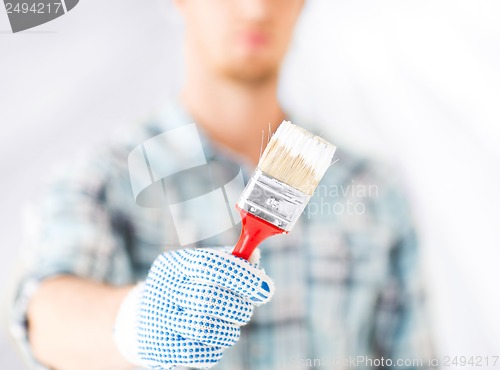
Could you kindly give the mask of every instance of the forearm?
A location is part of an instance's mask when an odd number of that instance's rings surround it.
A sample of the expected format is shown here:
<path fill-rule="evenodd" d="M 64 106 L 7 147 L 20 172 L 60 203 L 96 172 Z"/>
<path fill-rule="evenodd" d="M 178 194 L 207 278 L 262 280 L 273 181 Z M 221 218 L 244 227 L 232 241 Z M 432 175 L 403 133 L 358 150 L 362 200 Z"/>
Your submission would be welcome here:
<path fill-rule="evenodd" d="M 57 369 L 128 369 L 133 367 L 122 358 L 115 346 L 112 333 L 115 317 L 121 302 L 132 287 L 128 286 L 119 288 L 97 283 L 71 276 L 66 276 L 45 280 L 31 300 L 28 311 L 29 331 L 29 339 L 36 358 L 42 363 L 49 367 Z"/>

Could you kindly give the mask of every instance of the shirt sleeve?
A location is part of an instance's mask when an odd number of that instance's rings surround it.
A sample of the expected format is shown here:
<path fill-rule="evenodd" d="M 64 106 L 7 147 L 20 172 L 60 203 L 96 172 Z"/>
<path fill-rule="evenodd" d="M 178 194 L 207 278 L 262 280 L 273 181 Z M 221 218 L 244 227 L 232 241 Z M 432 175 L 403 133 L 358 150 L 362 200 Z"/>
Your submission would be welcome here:
<path fill-rule="evenodd" d="M 28 335 L 27 309 L 30 299 L 44 279 L 61 275 L 72 275 L 117 285 L 130 283 L 133 279 L 133 273 L 123 234 L 119 228 L 127 227 L 127 223 L 123 221 L 123 215 L 111 209 L 107 201 L 106 186 L 108 182 L 105 161 L 88 162 L 66 168 L 57 175 L 40 203 L 33 209 L 26 225 L 27 234 L 22 255 L 22 270 L 21 277 L 15 287 L 16 293 L 11 305 L 10 325 L 11 333 L 21 348 L 23 354 L 35 368 L 45 368 L 34 360 L 29 346 Z M 122 222 L 115 222 L 118 217 Z"/>

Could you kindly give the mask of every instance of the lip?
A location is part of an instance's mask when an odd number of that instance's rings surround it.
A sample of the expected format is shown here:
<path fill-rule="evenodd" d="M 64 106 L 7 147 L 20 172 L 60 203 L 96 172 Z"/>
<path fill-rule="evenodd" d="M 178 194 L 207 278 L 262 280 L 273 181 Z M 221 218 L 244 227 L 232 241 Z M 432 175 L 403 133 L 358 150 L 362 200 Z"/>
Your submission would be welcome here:
<path fill-rule="evenodd" d="M 246 31 L 242 32 L 240 38 L 243 43 L 249 46 L 254 47 L 260 47 L 264 46 L 269 43 L 269 38 L 264 32 L 251 30 L 252 31 Z"/>

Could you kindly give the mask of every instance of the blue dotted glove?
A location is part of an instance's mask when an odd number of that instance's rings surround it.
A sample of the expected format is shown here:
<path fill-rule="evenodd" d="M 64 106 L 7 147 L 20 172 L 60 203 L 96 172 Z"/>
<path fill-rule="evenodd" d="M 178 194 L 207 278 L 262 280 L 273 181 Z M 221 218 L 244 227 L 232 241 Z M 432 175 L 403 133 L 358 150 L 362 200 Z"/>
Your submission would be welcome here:
<path fill-rule="evenodd" d="M 250 320 L 254 307 L 269 301 L 274 291 L 273 283 L 263 270 L 257 268 L 257 265 L 232 255 L 225 251 L 213 249 L 187 249 L 163 253 L 155 260 L 144 284 L 136 287 L 123 302 L 117 317 L 115 328 L 115 339 L 122 354 L 132 362 L 138 365 L 154 369 L 169 369 L 178 365 L 202 368 L 212 367 L 220 360 L 224 350 L 235 344 L 240 335 L 240 327 Z M 135 322 L 135 326 L 129 323 Z"/>

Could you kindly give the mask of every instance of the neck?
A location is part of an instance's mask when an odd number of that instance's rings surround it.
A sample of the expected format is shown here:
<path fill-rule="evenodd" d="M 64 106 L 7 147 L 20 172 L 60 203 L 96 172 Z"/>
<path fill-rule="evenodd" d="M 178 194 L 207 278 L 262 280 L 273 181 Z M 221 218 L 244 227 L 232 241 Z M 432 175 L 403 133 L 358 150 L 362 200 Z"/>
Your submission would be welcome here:
<path fill-rule="evenodd" d="M 247 83 L 243 81 L 236 81 L 205 73 L 190 73 L 182 92 L 182 100 L 188 110 L 195 120 L 217 144 L 230 150 L 242 156 L 253 165 L 257 165 L 262 143 L 262 136 L 264 131 L 264 140 L 267 140 L 268 131 L 274 132 L 285 116 L 278 101 L 277 94 L 278 77 L 274 76 L 258 83 Z"/>

